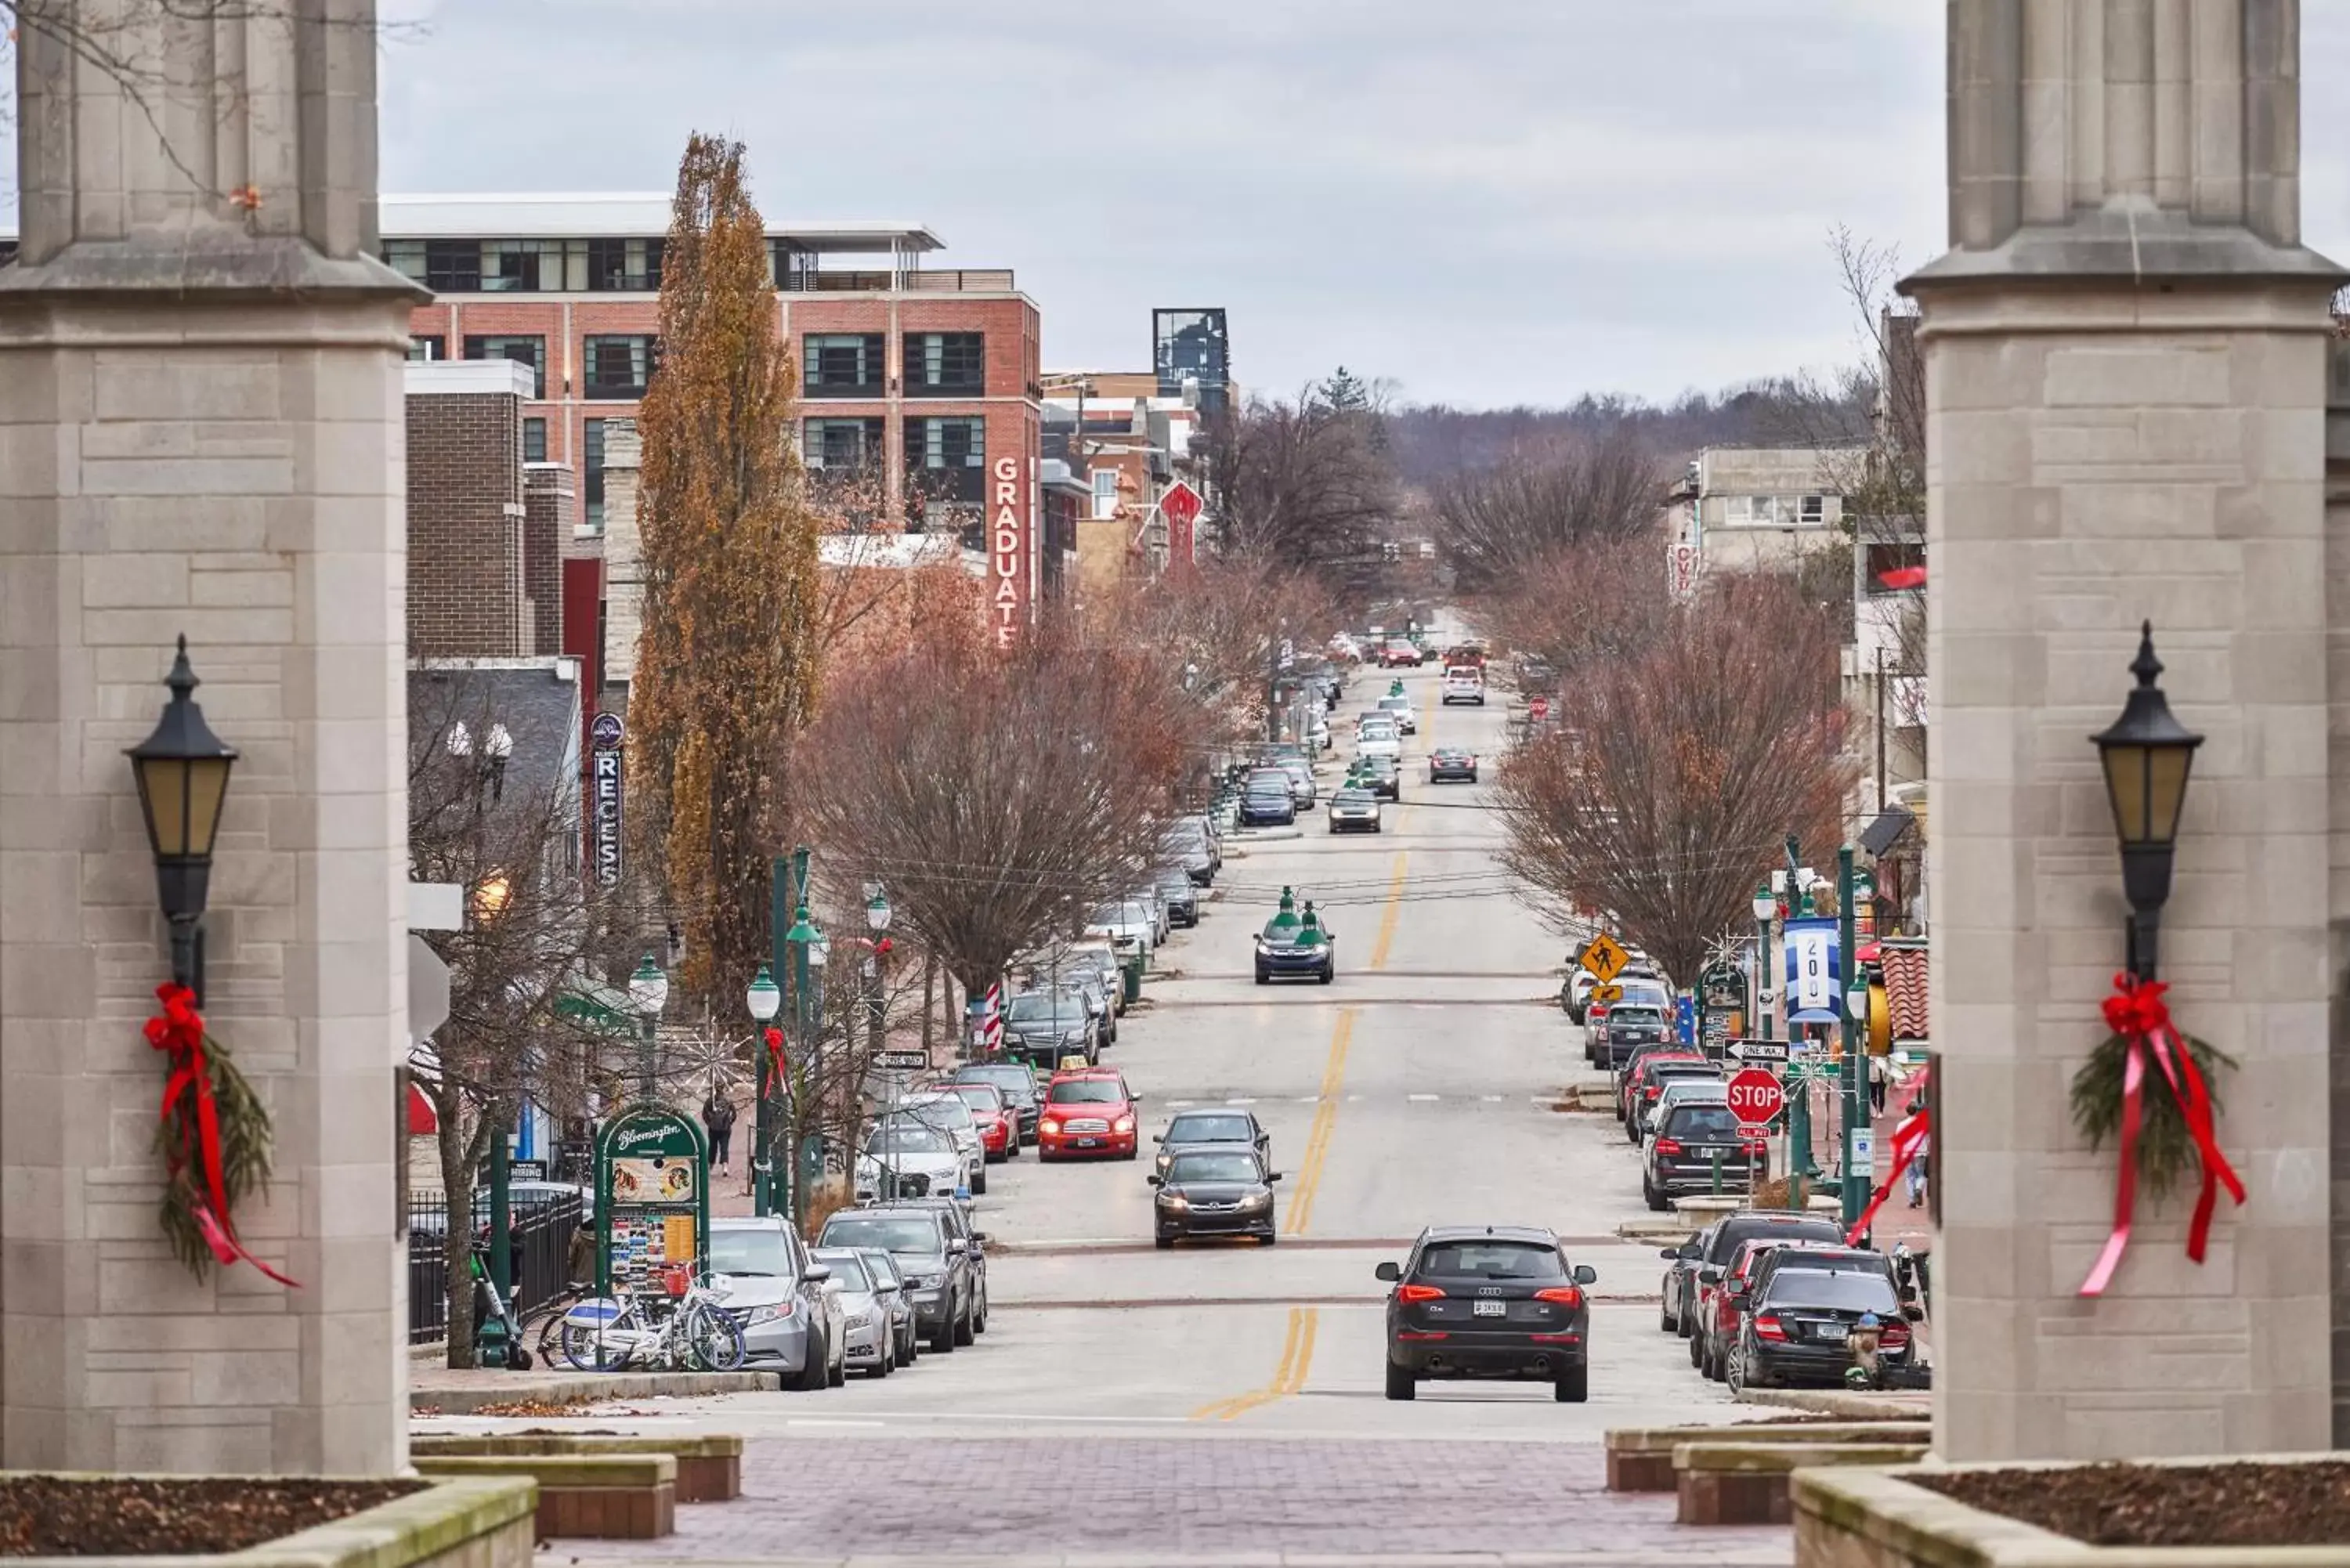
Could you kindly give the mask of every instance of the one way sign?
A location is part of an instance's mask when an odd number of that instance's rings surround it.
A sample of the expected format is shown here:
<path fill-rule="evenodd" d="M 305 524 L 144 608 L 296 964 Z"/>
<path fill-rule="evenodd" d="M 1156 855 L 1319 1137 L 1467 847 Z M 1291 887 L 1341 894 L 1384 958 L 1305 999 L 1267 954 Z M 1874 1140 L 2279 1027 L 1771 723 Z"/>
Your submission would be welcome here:
<path fill-rule="evenodd" d="M 1728 1049 L 1732 1057 L 1743 1062 L 1783 1062 L 1788 1060 L 1789 1053 L 1786 1042 L 1773 1040 L 1742 1039 L 1731 1042 Z"/>

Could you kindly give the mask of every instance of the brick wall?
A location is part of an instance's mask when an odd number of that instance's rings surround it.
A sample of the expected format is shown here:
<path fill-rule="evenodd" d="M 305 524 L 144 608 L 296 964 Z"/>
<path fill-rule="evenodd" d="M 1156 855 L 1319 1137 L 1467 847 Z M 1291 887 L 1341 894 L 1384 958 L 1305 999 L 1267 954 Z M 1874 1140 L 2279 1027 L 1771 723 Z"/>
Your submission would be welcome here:
<path fill-rule="evenodd" d="M 559 462 L 525 464 L 523 555 L 524 590 L 532 619 L 529 651 L 541 657 L 562 652 L 561 560 L 577 514 L 576 487 L 570 468 Z"/>
<path fill-rule="evenodd" d="M 406 628 L 411 653 L 418 657 L 516 657 L 537 650 L 525 570 L 525 516 L 519 425 L 528 371 L 502 362 L 410 367 L 406 400 L 409 583 Z M 550 602 L 559 591 L 552 580 L 546 589 Z"/>

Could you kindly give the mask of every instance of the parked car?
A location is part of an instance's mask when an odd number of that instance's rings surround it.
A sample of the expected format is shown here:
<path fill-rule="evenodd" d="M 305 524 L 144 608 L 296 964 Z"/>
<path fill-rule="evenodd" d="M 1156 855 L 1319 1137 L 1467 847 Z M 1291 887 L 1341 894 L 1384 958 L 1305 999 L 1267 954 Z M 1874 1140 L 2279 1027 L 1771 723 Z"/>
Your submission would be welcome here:
<path fill-rule="evenodd" d="M 983 1335 L 987 1329 L 989 1297 L 988 1262 L 985 1251 L 986 1234 L 975 1229 L 971 1207 L 967 1199 L 933 1197 L 912 1200 L 904 1207 L 932 1210 L 940 1215 L 951 1245 L 961 1245 L 970 1268 L 972 1298 L 971 1323 L 973 1335 Z"/>
<path fill-rule="evenodd" d="M 1349 786 L 1335 791 L 1327 809 L 1328 831 L 1333 834 L 1344 832 L 1367 832 L 1377 834 L 1382 831 L 1382 813 L 1378 799 L 1368 788 Z"/>
<path fill-rule="evenodd" d="M 1679 1247 L 1664 1249 L 1661 1255 L 1669 1263 L 1661 1286 L 1661 1322 L 1666 1332 L 1691 1333 L 1691 1304 L 1696 1301 L 1703 1271 L 1721 1268 L 1745 1241 L 1758 1239 L 1841 1241 L 1842 1227 L 1824 1217 L 1786 1210 L 1743 1210 L 1719 1220 Z"/>
<path fill-rule="evenodd" d="M 1477 783 L 1479 775 L 1479 758 L 1464 747 L 1442 746 L 1430 753 L 1428 775 L 1431 784 L 1451 780 Z"/>
<path fill-rule="evenodd" d="M 1055 1074 L 1047 1085 L 1039 1127 L 1039 1159 L 1052 1159 L 1070 1156 L 1111 1156 L 1132 1160 L 1139 1153 L 1139 1142 L 1135 1101 L 1121 1075 L 1111 1069 L 1091 1069 Z"/>
<path fill-rule="evenodd" d="M 1089 969 L 1074 970 L 1058 974 L 1056 983 L 1048 988 L 1077 999 L 1093 1023 L 1097 1042 L 1105 1048 L 1116 1041 L 1118 1027 L 1115 997 L 1121 992 L 1106 992 L 1097 973 Z"/>
<path fill-rule="evenodd" d="M 1673 1194 L 1711 1191 L 1718 1179 L 1723 1192 L 1741 1192 L 1749 1185 L 1756 1146 L 1739 1134 L 1740 1121 L 1725 1102 L 1693 1102 L 1680 1105 L 1668 1114 L 1643 1148 L 1643 1196 L 1651 1210 L 1663 1210 Z"/>
<path fill-rule="evenodd" d="M 1171 933 L 1171 919 L 1154 878 L 1130 890 L 1127 901 L 1140 905 L 1149 920 L 1149 943 L 1153 950 L 1165 945 Z"/>
<path fill-rule="evenodd" d="M 1748 1388 L 1806 1383 L 1838 1384 L 1851 1358 L 1846 1344 L 1850 1330 L 1866 1314 L 1876 1317 L 1882 1332 L 1878 1354 L 1888 1366 L 1905 1364 L 1912 1348 L 1909 1324 L 1899 1303 L 1888 1257 L 1874 1251 L 1780 1248 L 1766 1255 L 1753 1273 L 1740 1326 L 1726 1356 L 1725 1377 L 1734 1395 Z"/>
<path fill-rule="evenodd" d="M 869 1202 L 954 1190 L 968 1179 L 969 1163 L 946 1132 L 920 1122 L 901 1118 L 877 1123 L 868 1134 L 862 1155 L 857 1160 L 852 1190 L 858 1202 Z"/>
<path fill-rule="evenodd" d="M 1298 806 L 1309 808 L 1317 803 L 1317 789 L 1310 763 L 1301 756 L 1284 760 L 1281 765 L 1290 783 L 1294 803 Z"/>
<path fill-rule="evenodd" d="M 1035 1141 L 1041 1088 L 1032 1068 L 1024 1063 L 1015 1062 L 969 1063 L 957 1067 L 949 1081 L 952 1085 L 984 1085 L 995 1087 L 1015 1116 L 1020 1142 L 1032 1146 Z"/>
<path fill-rule="evenodd" d="M 1199 898 L 1193 881 L 1180 867 L 1171 867 L 1159 873 L 1157 887 L 1167 910 L 1170 925 L 1186 929 L 1196 928 L 1200 919 Z"/>
<path fill-rule="evenodd" d="M 1380 1262 L 1375 1277 L 1391 1284 L 1386 1310 L 1386 1397 L 1391 1400 L 1413 1400 L 1418 1381 L 1435 1378 L 1491 1378 L 1550 1382 L 1559 1402 L 1582 1402 L 1587 1397 L 1589 1310 L 1584 1289 L 1596 1281 L 1590 1266 L 1571 1264 L 1558 1235 L 1544 1229 L 1483 1226 L 1423 1230 L 1405 1261 Z"/>
<path fill-rule="evenodd" d="M 818 1238 L 819 1246 L 873 1247 L 889 1251 L 898 1260 L 915 1308 L 918 1326 L 933 1353 L 947 1353 L 973 1340 L 974 1263 L 969 1250 L 951 1231 L 948 1219 L 933 1207 L 894 1205 L 838 1210 L 826 1219 Z"/>
<path fill-rule="evenodd" d="M 1666 1085 L 1691 1079 L 1720 1086 L 1723 1081 L 1720 1064 L 1698 1054 L 1660 1053 L 1644 1062 L 1638 1085 L 1627 1085 L 1625 1095 L 1625 1125 L 1628 1142 L 1638 1145 L 1650 1133 L 1651 1114 L 1661 1099 Z"/>
<path fill-rule="evenodd" d="M 1573 1023 L 1585 1024 L 1590 994 L 1599 982 L 1593 972 L 1578 964 L 1571 969 L 1561 989 L 1561 1004 Z M 1596 1033 L 1586 1031 L 1586 1062 L 1596 1061 Z"/>
<path fill-rule="evenodd" d="M 983 1194 L 988 1189 L 983 1135 L 972 1108 L 951 1088 L 941 1087 L 919 1091 L 900 1096 L 884 1122 L 905 1117 L 944 1131 L 966 1162 L 965 1185 L 972 1194 Z"/>
<path fill-rule="evenodd" d="M 1238 819 L 1242 826 L 1292 826 L 1295 821 L 1296 802 L 1286 774 L 1253 775 L 1241 795 Z"/>
<path fill-rule="evenodd" d="M 1155 1164 L 1162 1173 L 1175 1154 L 1197 1147 L 1245 1146 L 1270 1162 L 1270 1133 L 1248 1108 L 1236 1106 L 1184 1110 L 1171 1118 L 1166 1130 L 1155 1138 L 1159 1149 Z"/>
<path fill-rule="evenodd" d="M 823 1288 L 833 1296 L 844 1317 L 845 1369 L 864 1371 L 869 1378 L 886 1377 L 896 1368 L 897 1338 L 882 1287 L 868 1270 L 861 1251 L 854 1248 L 820 1248 L 811 1255 L 831 1272 Z"/>
<path fill-rule="evenodd" d="M 1269 1247 L 1278 1241 L 1274 1210 L 1274 1185 L 1281 1180 L 1281 1173 L 1268 1170 L 1255 1149 L 1247 1147 L 1192 1146 L 1176 1152 L 1162 1169 L 1146 1179 L 1154 1189 L 1154 1242 L 1159 1250 L 1170 1249 L 1178 1240 L 1206 1235 L 1246 1235 Z"/>
<path fill-rule="evenodd" d="M 1663 1080 L 1662 1093 L 1640 1109 L 1640 1137 L 1644 1139 L 1660 1128 L 1666 1116 L 1677 1106 L 1689 1103 L 1727 1103 L 1727 1081 L 1717 1072 L 1700 1075 L 1669 1075 Z"/>
<path fill-rule="evenodd" d="M 715 1217 L 712 1220 L 707 1264 L 714 1284 L 723 1290 L 724 1308 L 743 1322 L 747 1363 L 781 1368 L 794 1387 L 806 1390 L 837 1385 L 845 1379 L 847 1336 L 843 1312 L 825 1288 L 829 1270 L 811 1258 L 786 1218 Z"/>
<path fill-rule="evenodd" d="M 1085 935 L 1109 939 L 1115 951 L 1132 948 L 1147 963 L 1156 946 L 1157 919 L 1147 904 L 1136 898 L 1125 898 L 1097 907 L 1088 917 Z"/>
<path fill-rule="evenodd" d="M 1003 1091 L 994 1085 L 983 1082 L 969 1082 L 949 1085 L 950 1089 L 970 1108 L 980 1131 L 983 1155 L 987 1163 L 1016 1158 L 1022 1142 L 1015 1113 L 1007 1102 Z"/>
<path fill-rule="evenodd" d="M 1707 1268 L 1698 1276 L 1697 1304 L 1688 1314 L 1695 1324 L 1689 1339 L 1692 1364 L 1708 1381 L 1725 1381 L 1728 1347 L 1740 1331 L 1755 1270 L 1768 1252 L 1782 1247 L 1842 1248 L 1842 1235 L 1790 1237 L 1764 1234 L 1739 1243 L 1727 1265 Z"/>
<path fill-rule="evenodd" d="M 1613 1071 L 1621 1068 L 1639 1046 L 1668 1041 L 1667 1016 L 1663 1011 L 1645 1003 L 1619 1002 L 1608 1006 L 1597 1023 L 1598 1040 L 1595 1048 L 1598 1066 Z"/>
<path fill-rule="evenodd" d="M 1170 859 L 1195 885 L 1204 887 L 1212 883 L 1220 864 L 1220 852 L 1201 818 L 1183 818 L 1169 829 L 1165 848 Z"/>
<path fill-rule="evenodd" d="M 1095 1022 L 1081 998 L 1069 992 L 1027 992 L 1013 996 L 1004 1007 L 1003 1045 L 1005 1054 L 1050 1072 L 1068 1054 L 1082 1054 L 1088 1062 L 1098 1061 L 1100 1046 Z"/>
<path fill-rule="evenodd" d="M 893 1254 L 877 1248 L 858 1248 L 857 1252 L 864 1262 L 888 1311 L 892 1334 L 896 1366 L 911 1366 L 919 1357 L 920 1339 L 913 1303 L 906 1286 L 904 1274 Z"/>
<path fill-rule="evenodd" d="M 1445 670 L 1440 689 L 1440 703 L 1445 706 L 1459 702 L 1483 706 L 1485 701 L 1484 683 L 1482 671 L 1474 667 L 1456 667 Z"/>

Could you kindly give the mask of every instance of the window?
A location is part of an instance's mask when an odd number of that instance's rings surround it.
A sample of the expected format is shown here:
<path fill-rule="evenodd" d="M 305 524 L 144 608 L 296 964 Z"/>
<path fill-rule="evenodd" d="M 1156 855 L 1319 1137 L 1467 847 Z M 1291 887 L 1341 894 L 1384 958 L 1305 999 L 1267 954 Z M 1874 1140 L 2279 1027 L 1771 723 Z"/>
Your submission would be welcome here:
<path fill-rule="evenodd" d="M 546 338 L 536 336 L 468 336 L 463 340 L 463 358 L 477 361 L 502 358 L 530 367 L 533 371 L 531 397 L 535 400 L 544 398 L 544 367 L 546 359 Z"/>
<path fill-rule="evenodd" d="M 1733 496 L 1725 497 L 1725 523 L 1758 526 L 1776 525 L 1793 519 L 1783 515 L 1780 498 L 1773 496 Z"/>
<path fill-rule="evenodd" d="M 663 240 L 656 239 L 591 239 L 586 242 L 586 287 L 591 291 L 651 292 L 660 289 Z"/>
<path fill-rule="evenodd" d="M 984 338 L 982 333 L 908 333 L 903 339 L 905 392 L 907 396 L 978 395 L 984 391 Z"/>
<path fill-rule="evenodd" d="M 481 287 L 485 291 L 537 292 L 560 290 L 564 285 L 564 241 L 504 240 L 481 243 Z"/>
<path fill-rule="evenodd" d="M 541 417 L 525 417 L 523 421 L 523 458 L 525 462 L 543 462 L 546 461 L 546 420 Z"/>
<path fill-rule="evenodd" d="M 811 470 L 850 471 L 876 466 L 881 462 L 884 422 L 881 419 L 811 419 L 803 421 L 802 461 Z"/>
<path fill-rule="evenodd" d="M 1800 497 L 1798 517 L 1800 525 L 1809 527 L 1824 526 L 1826 521 L 1826 496 L 1814 494 Z"/>
<path fill-rule="evenodd" d="M 907 420 L 905 454 L 913 486 L 929 501 L 977 504 L 984 500 L 985 425 L 983 419 L 966 417 L 936 417 Z"/>
<path fill-rule="evenodd" d="M 1094 520 L 1110 519 L 1117 515 L 1118 504 L 1118 472 L 1113 468 L 1097 468 L 1090 471 L 1092 488 L 1092 516 Z"/>
<path fill-rule="evenodd" d="M 659 338 L 649 335 L 591 335 L 585 338 L 583 358 L 586 369 L 586 399 L 596 400 L 629 400 L 641 398 L 659 360 Z"/>
<path fill-rule="evenodd" d="M 605 421 L 600 419 L 586 420 L 584 435 L 585 523 L 589 529 L 599 532 L 604 528 L 605 488 Z"/>
<path fill-rule="evenodd" d="M 446 338 L 438 335 L 411 336 L 406 358 L 409 362 L 419 363 L 438 361 L 445 358 Z"/>
<path fill-rule="evenodd" d="M 803 341 L 803 379 L 805 390 L 836 396 L 880 394 L 884 375 L 884 334 L 810 334 Z"/>

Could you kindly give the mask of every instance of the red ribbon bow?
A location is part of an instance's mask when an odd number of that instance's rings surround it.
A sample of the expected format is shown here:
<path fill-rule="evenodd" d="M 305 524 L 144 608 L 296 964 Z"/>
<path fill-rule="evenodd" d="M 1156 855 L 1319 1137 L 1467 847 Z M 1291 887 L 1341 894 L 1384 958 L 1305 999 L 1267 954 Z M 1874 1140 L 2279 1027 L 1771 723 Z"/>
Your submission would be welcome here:
<path fill-rule="evenodd" d="M 2142 1123 L 2144 1081 L 2149 1058 L 2162 1074 L 2180 1108 L 2198 1151 L 2202 1180 L 2185 1249 L 2190 1261 L 2203 1262 L 2220 1186 L 2223 1184 L 2239 1206 L 2246 1200 L 2246 1190 L 2218 1146 L 2209 1087 L 2172 1023 L 2163 997 L 2165 982 L 2142 982 L 2124 972 L 2115 977 L 2116 993 L 2102 1004 L 2108 1026 L 2129 1042 L 2125 1067 L 2119 1158 L 2114 1226 L 2079 1294 L 2098 1297 L 2112 1279 L 2127 1247 L 2133 1222 L 2137 1167 L 2137 1143 Z"/>
<path fill-rule="evenodd" d="M 1874 1192 L 1865 1209 L 1846 1235 L 1846 1246 L 1858 1246 L 1861 1238 L 1866 1235 L 1878 1211 L 1889 1197 L 1894 1182 L 1900 1178 L 1925 1145 L 1930 1132 L 1930 1107 L 1922 1107 L 1898 1123 L 1893 1132 L 1890 1148 L 1892 1163 L 1887 1181 Z"/>
<path fill-rule="evenodd" d="M 225 1267 L 244 1261 L 278 1283 L 298 1289 L 296 1282 L 249 1252 L 236 1235 L 227 1197 L 221 1149 L 218 1111 L 204 1049 L 205 1025 L 189 988 L 170 981 L 156 988 L 163 1014 L 148 1020 L 143 1030 L 151 1047 L 168 1053 L 172 1067 L 163 1095 L 159 1120 L 176 1121 L 178 1132 L 168 1164 L 174 1186 L 187 1163 L 192 1144 L 202 1181 L 191 1202 L 191 1216 L 216 1260 Z"/>
<path fill-rule="evenodd" d="M 784 1034 L 779 1027 L 769 1025 L 764 1030 L 764 1041 L 771 1060 L 772 1067 L 769 1082 L 770 1091 L 775 1085 L 785 1082 L 787 1076 L 784 1046 Z"/>

